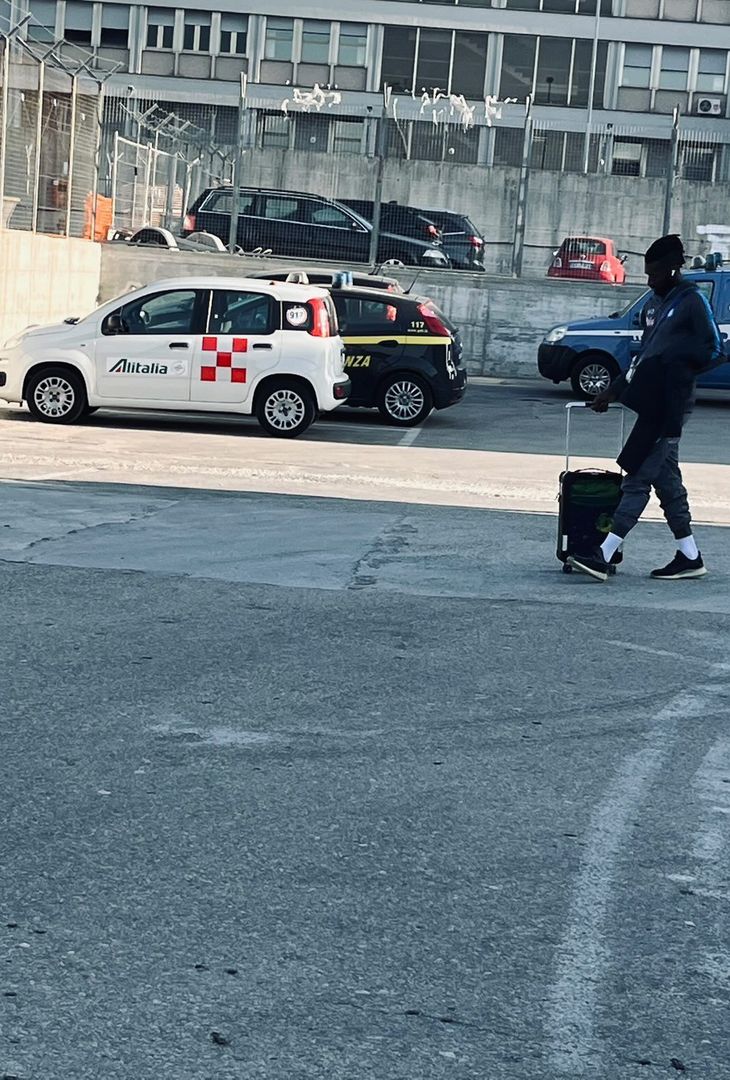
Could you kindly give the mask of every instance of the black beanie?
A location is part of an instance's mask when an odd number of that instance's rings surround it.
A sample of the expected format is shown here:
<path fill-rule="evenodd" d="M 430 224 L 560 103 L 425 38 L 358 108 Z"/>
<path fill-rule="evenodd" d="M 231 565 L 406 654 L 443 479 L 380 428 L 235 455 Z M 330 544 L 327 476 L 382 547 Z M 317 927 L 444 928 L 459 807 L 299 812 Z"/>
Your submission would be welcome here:
<path fill-rule="evenodd" d="M 662 237 L 653 242 L 647 250 L 644 257 L 647 264 L 651 264 L 659 262 L 672 262 L 678 266 L 683 265 L 685 261 L 685 254 L 681 238 L 676 234 L 671 234 Z"/>

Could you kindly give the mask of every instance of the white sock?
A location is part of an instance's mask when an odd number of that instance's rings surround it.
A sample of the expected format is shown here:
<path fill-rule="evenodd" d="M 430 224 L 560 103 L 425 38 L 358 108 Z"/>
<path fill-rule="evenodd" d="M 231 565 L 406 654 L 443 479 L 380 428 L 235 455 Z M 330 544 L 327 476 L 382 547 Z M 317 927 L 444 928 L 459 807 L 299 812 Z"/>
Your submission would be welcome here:
<path fill-rule="evenodd" d="M 694 536 L 690 534 L 690 536 L 677 540 L 678 549 L 690 560 L 696 560 L 699 556 L 699 551 Z"/>
<path fill-rule="evenodd" d="M 606 561 L 609 562 L 623 542 L 623 538 L 611 532 L 610 532 L 604 541 L 601 545 L 601 550 Z"/>

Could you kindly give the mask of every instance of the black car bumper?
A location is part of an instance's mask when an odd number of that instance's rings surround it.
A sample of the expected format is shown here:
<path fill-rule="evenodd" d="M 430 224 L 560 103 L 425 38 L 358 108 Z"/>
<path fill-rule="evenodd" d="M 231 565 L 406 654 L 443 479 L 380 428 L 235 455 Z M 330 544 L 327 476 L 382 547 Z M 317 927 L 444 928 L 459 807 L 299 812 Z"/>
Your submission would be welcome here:
<path fill-rule="evenodd" d="M 576 362 L 578 355 L 573 349 L 561 344 L 550 345 L 543 343 L 538 348 L 538 369 L 540 374 L 556 383 L 569 379 L 572 370 Z"/>
<path fill-rule="evenodd" d="M 457 374 L 455 379 L 449 379 L 447 384 L 442 381 L 432 387 L 433 393 L 434 407 L 438 410 L 446 408 L 457 403 L 463 398 L 468 380 L 466 369 L 457 367 Z"/>

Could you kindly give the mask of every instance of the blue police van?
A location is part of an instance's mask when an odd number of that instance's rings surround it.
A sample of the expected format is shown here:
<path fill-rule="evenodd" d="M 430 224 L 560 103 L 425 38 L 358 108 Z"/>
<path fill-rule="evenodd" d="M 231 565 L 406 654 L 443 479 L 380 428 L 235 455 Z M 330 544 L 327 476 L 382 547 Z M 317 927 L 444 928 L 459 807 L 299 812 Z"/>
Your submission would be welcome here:
<path fill-rule="evenodd" d="M 650 325 L 656 300 L 648 291 L 622 309 L 606 317 L 565 323 L 550 330 L 538 349 L 538 366 L 540 374 L 556 383 L 570 380 L 575 396 L 588 401 L 607 387 L 616 375 L 627 368 L 638 347 L 645 325 Z M 726 355 L 730 361 L 730 266 L 726 269 L 689 271 L 683 276 L 688 280 L 694 280 L 710 301 L 724 341 Z M 730 390 L 730 362 L 727 362 L 698 378 L 698 387 Z"/>

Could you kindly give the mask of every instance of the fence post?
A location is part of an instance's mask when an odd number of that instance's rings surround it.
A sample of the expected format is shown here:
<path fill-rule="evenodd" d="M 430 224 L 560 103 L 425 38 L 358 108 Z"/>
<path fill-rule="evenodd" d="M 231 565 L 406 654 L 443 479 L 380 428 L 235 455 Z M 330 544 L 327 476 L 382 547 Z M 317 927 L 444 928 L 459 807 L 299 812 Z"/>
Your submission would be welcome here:
<path fill-rule="evenodd" d="M 167 191 L 166 200 L 164 224 L 166 228 L 172 230 L 174 226 L 174 199 L 176 190 L 177 182 L 178 159 L 176 153 L 171 152 L 168 159 Z"/>
<path fill-rule="evenodd" d="M 95 145 L 94 154 L 94 165 L 92 177 L 91 237 L 92 242 L 96 240 L 96 227 L 98 210 L 97 205 L 99 194 L 99 183 L 101 166 L 102 136 L 104 101 L 104 84 L 99 82 L 96 115 Z M 115 131 L 115 141 L 118 136 Z M 113 222 L 113 210 L 112 212 L 112 226 Z"/>
<path fill-rule="evenodd" d="M 77 75 L 72 75 L 71 80 L 72 84 L 71 95 L 71 126 L 69 148 L 69 161 L 67 177 L 66 206 L 64 235 L 70 238 L 72 200 L 74 173 L 74 166 L 76 143 L 77 97 Z"/>
<path fill-rule="evenodd" d="M 526 100 L 526 108 L 522 160 L 518 188 L 512 256 L 512 277 L 520 277 L 522 273 L 526 221 L 527 199 L 531 160 L 533 129 L 533 121 L 531 111 L 532 100 L 529 95 Z"/>
<path fill-rule="evenodd" d="M 32 215 L 31 220 L 31 229 L 33 233 L 37 232 L 38 226 L 40 183 L 41 149 L 41 145 L 43 130 L 43 99 L 45 75 L 45 64 L 42 60 L 39 65 L 38 82 L 38 108 L 36 133 L 35 173 L 33 183 Z"/>
<path fill-rule="evenodd" d="M 385 108 L 376 119 L 375 155 L 376 161 L 375 180 L 373 194 L 373 206 L 372 229 L 370 240 L 369 263 L 374 269 L 378 264 L 379 260 L 378 256 L 380 239 L 381 209 L 384 179 L 385 141 L 386 135 Z"/>
<path fill-rule="evenodd" d="M 117 190 L 118 176 L 119 138 L 119 133 L 116 129 L 114 132 L 112 165 L 111 176 L 111 221 L 112 229 L 116 227 Z"/>
<path fill-rule="evenodd" d="M 232 194 L 228 241 L 228 248 L 233 254 L 238 242 L 238 224 L 240 213 L 240 190 L 242 182 L 242 161 L 244 132 L 245 102 L 247 86 L 247 77 L 246 73 L 241 73 L 240 80 L 237 120 L 237 129 L 236 150 L 233 162 L 232 173 Z"/>
<path fill-rule="evenodd" d="M 670 231 L 674 188 L 677 175 L 679 140 L 680 114 L 679 105 L 673 109 L 673 119 L 671 141 L 671 149 L 669 167 L 666 180 L 662 235 L 667 235 Z"/>
<path fill-rule="evenodd" d="M 2 100 L 0 106 L 1 113 L 0 126 L 0 231 L 4 228 L 5 214 L 4 203 L 5 197 L 6 147 L 7 142 L 8 122 L 10 66 L 10 39 L 2 36 L 3 50 L 2 81 Z"/>

